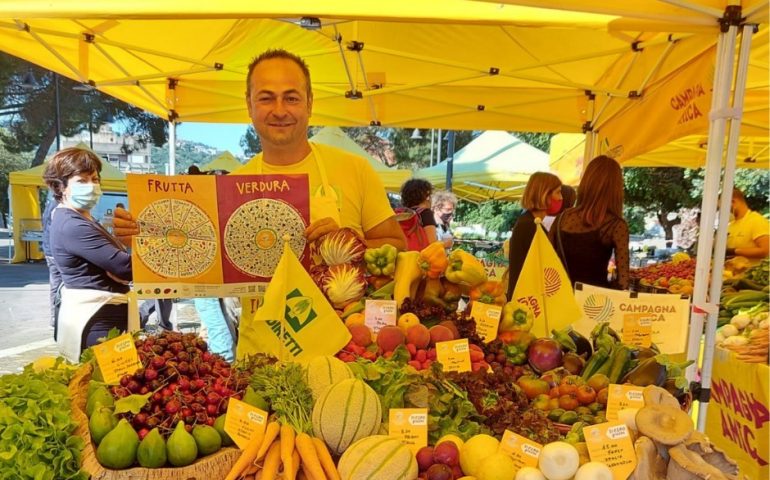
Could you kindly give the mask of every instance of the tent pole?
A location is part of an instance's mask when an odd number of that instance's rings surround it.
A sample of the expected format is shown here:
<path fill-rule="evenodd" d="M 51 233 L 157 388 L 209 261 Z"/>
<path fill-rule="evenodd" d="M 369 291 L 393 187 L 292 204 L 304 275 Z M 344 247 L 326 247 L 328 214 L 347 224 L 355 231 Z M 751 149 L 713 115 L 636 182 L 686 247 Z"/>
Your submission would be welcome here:
<path fill-rule="evenodd" d="M 455 143 L 455 130 L 449 130 L 447 137 L 447 155 L 446 178 L 446 190 L 450 192 L 452 191 L 453 163 L 454 159 Z"/>
<path fill-rule="evenodd" d="M 686 369 L 687 379 L 692 382 L 696 379 L 701 338 L 703 333 L 704 315 L 711 309 L 716 309 L 716 298 L 707 304 L 707 284 L 706 279 L 710 278 L 710 265 L 714 234 L 714 228 L 717 198 L 719 194 L 722 158 L 725 138 L 726 120 L 718 115 L 729 105 L 730 89 L 737 28 L 734 24 L 724 33 L 720 33 L 717 43 L 714 84 L 711 108 L 704 184 L 695 275 L 696 281 L 694 287 L 687 353 L 687 358 L 695 363 Z M 721 275 L 721 271 L 714 273 Z"/>
<path fill-rule="evenodd" d="M 175 167 L 176 155 L 176 122 L 172 119 L 169 123 L 169 154 L 168 175 L 175 175 L 176 165 Z"/>
<path fill-rule="evenodd" d="M 728 225 L 728 213 L 730 209 L 738 148 L 741 123 L 740 113 L 744 100 L 753 29 L 754 25 L 744 25 L 742 33 L 738 64 L 733 96 L 733 108 L 730 124 L 726 160 L 722 183 L 722 193 L 719 204 L 719 227 Z M 704 351 L 701 371 L 701 392 L 710 393 L 716 328 L 718 319 L 718 311 L 709 311 L 705 332 Z M 727 228 L 717 229 L 712 270 L 711 287 L 709 293 L 710 299 L 718 299 L 722 288 L 722 276 L 719 272 L 723 270 L 727 232 Z M 697 428 L 702 432 L 705 427 L 706 417 L 708 406 L 708 395 L 701 395 L 702 400 L 699 407 Z M 725 112 L 728 116 L 731 112 Z"/>
<path fill-rule="evenodd" d="M 582 170 L 585 171 L 586 166 L 594 156 L 594 146 L 596 134 L 594 130 L 595 97 L 595 94 L 587 91 L 587 99 L 588 97 L 586 112 L 587 123 L 583 125 L 583 130 L 586 136 L 584 144 L 583 165 Z"/>
<path fill-rule="evenodd" d="M 434 153 L 435 139 L 434 141 L 435 133 L 435 129 L 431 129 L 431 134 L 430 155 L 430 165 L 432 168 L 433 164 Z"/>

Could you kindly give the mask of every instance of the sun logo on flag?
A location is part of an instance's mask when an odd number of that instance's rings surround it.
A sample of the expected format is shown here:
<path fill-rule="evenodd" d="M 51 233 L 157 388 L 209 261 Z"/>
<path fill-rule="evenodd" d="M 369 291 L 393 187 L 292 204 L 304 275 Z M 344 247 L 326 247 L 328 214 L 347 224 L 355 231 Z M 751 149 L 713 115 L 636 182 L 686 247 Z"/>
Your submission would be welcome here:
<path fill-rule="evenodd" d="M 545 293 L 547 297 L 551 297 L 557 293 L 561 287 L 561 280 L 558 272 L 555 268 L 548 267 L 544 269 L 544 277 Z"/>
<path fill-rule="evenodd" d="M 592 320 L 599 322 L 605 322 L 610 320 L 614 313 L 614 307 L 609 297 L 599 294 L 590 294 L 583 304 L 583 309 L 586 315 Z"/>

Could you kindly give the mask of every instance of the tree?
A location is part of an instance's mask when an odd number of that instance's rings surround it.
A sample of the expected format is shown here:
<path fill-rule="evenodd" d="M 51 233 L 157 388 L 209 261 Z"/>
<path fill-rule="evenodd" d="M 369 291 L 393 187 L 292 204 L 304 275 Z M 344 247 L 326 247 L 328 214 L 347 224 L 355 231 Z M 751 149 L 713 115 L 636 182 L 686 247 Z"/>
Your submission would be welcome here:
<path fill-rule="evenodd" d="M 251 157 L 262 151 L 261 143 L 259 137 L 256 132 L 253 126 L 249 126 L 246 132 L 239 142 L 241 147 L 243 148 L 244 153 L 247 157 Z"/>
<path fill-rule="evenodd" d="M 31 166 L 41 165 L 56 139 L 56 111 L 55 88 L 57 80 L 59 87 L 59 116 L 60 132 L 61 136 L 71 136 L 89 128 L 95 133 L 102 124 L 116 121 L 122 122 L 125 132 L 135 137 L 140 147 L 149 144 L 164 145 L 167 134 L 167 122 L 140 109 L 108 96 L 94 89 L 80 94 L 73 93 L 73 87 L 83 87 L 78 83 L 6 54 L 0 52 L 0 114 L 7 130 L 0 138 L 10 152 L 22 152 L 35 151 Z M 35 85 L 23 85 L 30 73 L 35 81 Z M 127 146 L 125 153 L 131 153 Z"/>
<path fill-rule="evenodd" d="M 681 168 L 636 168 L 632 167 L 624 169 L 625 195 L 625 202 L 628 207 L 637 207 L 646 212 L 654 213 L 658 221 L 665 232 L 666 241 L 673 241 L 673 227 L 681 222 L 678 212 L 680 208 L 691 208 L 700 204 L 700 199 L 695 190 L 693 173 Z"/>
<path fill-rule="evenodd" d="M 23 170 L 28 167 L 32 156 L 27 153 L 12 153 L 7 150 L 0 141 L 0 191 L 5 193 L 0 196 L 0 216 L 3 226 L 7 226 L 7 220 L 6 216 L 9 210 L 8 195 L 7 195 L 9 184 L 9 174 L 14 171 Z"/>
<path fill-rule="evenodd" d="M 477 204 L 461 200 L 456 207 L 455 216 L 458 223 L 465 225 L 480 225 L 488 232 L 493 232 L 499 235 L 510 232 L 515 221 L 522 214 L 522 208 L 518 202 L 494 200 L 487 201 Z"/>
<path fill-rule="evenodd" d="M 770 210 L 770 198 L 767 196 L 770 191 L 770 170 L 764 169 L 736 169 L 735 187 L 739 188 L 744 194 L 750 208 L 764 214 Z"/>

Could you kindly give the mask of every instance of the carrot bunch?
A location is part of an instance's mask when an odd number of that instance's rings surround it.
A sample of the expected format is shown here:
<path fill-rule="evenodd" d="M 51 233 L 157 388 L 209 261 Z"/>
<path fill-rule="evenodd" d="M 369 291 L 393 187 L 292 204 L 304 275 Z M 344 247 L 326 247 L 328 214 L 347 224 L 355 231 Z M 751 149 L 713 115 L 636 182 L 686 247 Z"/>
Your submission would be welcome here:
<path fill-rule="evenodd" d="M 292 426 L 274 420 L 269 422 L 264 432 L 253 436 L 225 480 L 303 480 L 340 480 L 335 464 L 324 442 L 303 432 L 297 433 Z"/>

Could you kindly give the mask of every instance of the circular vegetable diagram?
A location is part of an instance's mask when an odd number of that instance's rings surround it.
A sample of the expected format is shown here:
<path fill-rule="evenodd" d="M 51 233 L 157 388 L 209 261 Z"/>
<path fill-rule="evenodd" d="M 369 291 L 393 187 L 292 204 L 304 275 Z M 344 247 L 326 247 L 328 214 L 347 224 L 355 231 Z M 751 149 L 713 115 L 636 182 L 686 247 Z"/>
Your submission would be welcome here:
<path fill-rule="evenodd" d="M 280 259 L 283 249 L 283 236 L 290 235 L 289 245 L 299 259 L 302 255 L 306 242 L 304 235 L 305 225 L 299 212 L 291 205 L 282 201 L 270 199 L 256 199 L 243 204 L 233 212 L 226 225 L 224 235 L 224 248 L 226 256 L 238 270 L 251 276 L 271 277 Z"/>
<path fill-rule="evenodd" d="M 141 231 L 136 237 L 136 251 L 142 262 L 153 272 L 166 278 L 190 278 L 206 272 L 214 263 L 217 251 L 217 235 L 212 221 L 199 207 L 189 201 L 174 199 L 165 199 L 152 202 L 143 209 L 137 219 Z"/>

